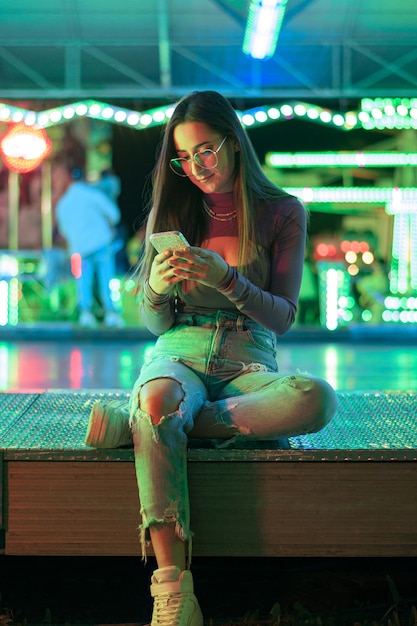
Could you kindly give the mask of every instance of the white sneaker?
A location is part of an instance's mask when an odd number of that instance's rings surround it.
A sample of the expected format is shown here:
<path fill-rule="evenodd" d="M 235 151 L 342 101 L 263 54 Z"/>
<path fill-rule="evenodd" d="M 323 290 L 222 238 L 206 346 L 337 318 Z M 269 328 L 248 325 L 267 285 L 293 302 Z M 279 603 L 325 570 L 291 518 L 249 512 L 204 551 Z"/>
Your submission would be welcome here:
<path fill-rule="evenodd" d="M 86 310 L 81 312 L 78 322 L 81 327 L 87 328 L 93 328 L 97 326 L 97 321 L 95 317 L 91 311 Z"/>
<path fill-rule="evenodd" d="M 154 599 L 154 603 L 152 619 L 150 626 L 203 626 L 203 617 L 197 599 L 194 594 L 193 578 L 191 572 L 187 570 L 181 572 L 180 569 L 174 566 L 170 566 L 156 570 L 151 579 L 151 594 Z"/>
<path fill-rule="evenodd" d="M 122 328 L 126 325 L 125 324 L 122 318 L 115 312 L 107 312 L 104 319 L 104 324 L 106 327 L 113 328 Z"/>
<path fill-rule="evenodd" d="M 110 400 L 107 402 L 96 401 L 91 410 L 85 438 L 85 444 L 90 447 L 108 449 L 128 446 L 133 448 L 133 441 L 132 432 L 129 423 L 129 413 L 127 401 L 115 400 Z"/>

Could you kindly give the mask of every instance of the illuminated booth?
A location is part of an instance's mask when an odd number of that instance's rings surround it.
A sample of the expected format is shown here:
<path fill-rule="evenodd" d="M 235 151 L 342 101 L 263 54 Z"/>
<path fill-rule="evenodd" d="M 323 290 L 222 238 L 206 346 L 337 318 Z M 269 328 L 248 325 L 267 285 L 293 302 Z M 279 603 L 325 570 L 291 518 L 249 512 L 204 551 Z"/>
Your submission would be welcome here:
<path fill-rule="evenodd" d="M 360 232 L 348 237 L 348 232 L 341 232 L 337 240 L 316 239 L 314 260 L 318 269 L 321 325 L 330 330 L 347 326 L 353 321 L 389 324 L 417 324 L 417 136 L 417 99 L 380 99 L 374 100 L 367 99 L 362 102 L 360 117 L 365 129 L 394 128 L 398 130 L 393 152 L 379 151 L 292 153 L 269 153 L 266 158 L 266 167 L 272 180 L 281 185 L 285 177 L 282 171 L 298 171 L 307 180 L 312 170 L 342 170 L 343 186 L 315 186 L 307 184 L 302 187 L 285 185 L 286 191 L 301 198 L 312 211 L 340 207 L 344 212 L 352 215 L 351 224 L 359 223 L 359 211 L 373 211 L 373 234 L 384 229 L 385 249 L 382 255 L 375 242 L 360 237 Z M 372 186 L 352 185 L 355 170 L 380 170 L 389 167 L 394 171 L 390 178 L 385 177 L 384 184 Z M 317 109 L 313 108 L 309 115 L 318 116 Z M 341 115 L 337 122 L 343 124 Z M 328 111 L 326 119 L 332 118 Z M 343 174 L 349 170 L 349 177 Z"/>
<path fill-rule="evenodd" d="M 41 200 L 41 241 L 42 249 L 52 247 L 52 208 L 50 191 L 51 187 L 51 173 L 50 164 L 47 160 L 52 150 L 52 143 L 44 129 L 31 127 L 22 121 L 11 126 L 3 136 L 0 142 L 0 153 L 4 164 L 8 171 L 8 249 L 0 252 L 0 326 L 8 324 L 15 325 L 19 322 L 19 302 L 22 298 L 22 283 L 28 281 L 35 283 L 40 279 L 39 269 L 42 265 L 42 252 L 38 250 L 19 250 L 19 213 L 20 197 L 19 176 L 41 168 L 42 187 Z"/>

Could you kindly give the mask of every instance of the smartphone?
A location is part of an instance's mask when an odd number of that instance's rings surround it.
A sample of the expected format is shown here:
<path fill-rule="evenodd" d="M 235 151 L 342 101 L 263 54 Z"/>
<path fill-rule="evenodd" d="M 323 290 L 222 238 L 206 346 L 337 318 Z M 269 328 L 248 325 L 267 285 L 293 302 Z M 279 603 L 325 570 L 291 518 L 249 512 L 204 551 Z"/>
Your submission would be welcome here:
<path fill-rule="evenodd" d="M 190 246 L 184 235 L 178 231 L 166 231 L 164 232 L 154 233 L 150 235 L 150 241 L 154 247 L 159 253 L 165 250 L 178 250 L 183 249 Z"/>

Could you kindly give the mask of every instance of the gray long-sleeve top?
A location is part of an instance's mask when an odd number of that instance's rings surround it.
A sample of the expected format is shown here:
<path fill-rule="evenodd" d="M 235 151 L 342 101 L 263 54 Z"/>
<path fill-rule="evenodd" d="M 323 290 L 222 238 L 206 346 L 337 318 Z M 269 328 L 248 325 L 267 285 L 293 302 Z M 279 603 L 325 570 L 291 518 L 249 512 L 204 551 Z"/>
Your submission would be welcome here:
<path fill-rule="evenodd" d="M 187 280 L 185 289 L 180 282 L 178 291 L 179 301 L 175 302 L 173 297 L 159 296 L 153 293 L 147 283 L 144 288 L 144 295 L 141 307 L 141 317 L 148 329 L 155 335 L 161 335 L 175 323 L 176 310 L 193 313 L 208 313 L 219 310 L 238 311 L 279 335 L 284 334 L 294 324 L 302 275 L 306 237 L 307 214 L 304 206 L 296 197 L 284 196 L 258 209 L 256 227 L 260 236 L 261 248 L 258 255 L 259 261 L 248 268 L 244 275 L 235 268 L 230 266 L 226 277 L 216 289 Z M 222 223 L 222 228 L 236 229 L 232 222 Z M 210 238 L 203 245 L 210 249 Z M 232 236 L 237 236 L 237 232 L 230 232 Z M 213 202 L 212 196 L 207 201 Z"/>

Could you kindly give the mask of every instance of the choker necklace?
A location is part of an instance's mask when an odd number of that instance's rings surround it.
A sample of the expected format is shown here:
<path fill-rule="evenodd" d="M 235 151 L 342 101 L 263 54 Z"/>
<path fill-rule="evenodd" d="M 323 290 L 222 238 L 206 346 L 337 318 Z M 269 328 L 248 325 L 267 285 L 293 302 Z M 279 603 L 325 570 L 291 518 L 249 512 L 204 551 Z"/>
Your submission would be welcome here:
<path fill-rule="evenodd" d="M 207 204 L 203 199 L 203 207 L 206 213 L 212 218 L 219 221 L 230 221 L 236 218 L 237 214 L 237 213 L 236 209 L 228 213 L 215 213 Z"/>

